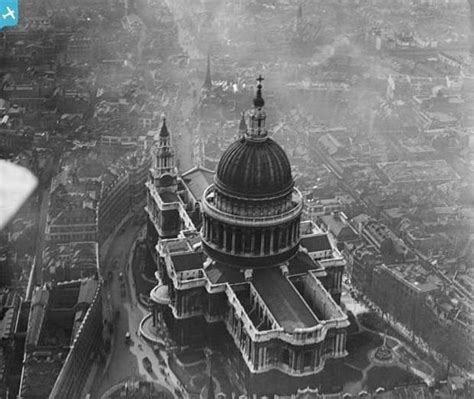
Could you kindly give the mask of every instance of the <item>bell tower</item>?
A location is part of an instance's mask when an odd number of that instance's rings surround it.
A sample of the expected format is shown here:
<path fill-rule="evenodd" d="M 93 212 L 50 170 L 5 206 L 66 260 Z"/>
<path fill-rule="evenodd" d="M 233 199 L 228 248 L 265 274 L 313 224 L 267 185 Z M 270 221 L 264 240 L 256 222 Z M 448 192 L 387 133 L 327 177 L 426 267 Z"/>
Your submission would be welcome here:
<path fill-rule="evenodd" d="M 159 240 L 163 238 L 172 238 L 177 236 L 180 230 L 179 199 L 177 194 L 178 188 L 178 175 L 175 163 L 175 151 L 172 145 L 171 136 L 166 123 L 166 118 L 163 116 L 161 127 L 159 132 L 155 137 L 155 143 L 151 150 L 152 158 L 152 166 L 149 173 L 149 179 L 146 184 L 147 190 L 147 200 L 146 211 L 149 217 L 147 232 L 147 240 L 151 253 L 155 253 L 154 248 Z"/>
<path fill-rule="evenodd" d="M 159 183 L 160 178 L 167 174 L 176 179 L 177 173 L 175 163 L 175 152 L 171 142 L 171 137 L 166 124 L 166 119 L 163 115 L 162 119 L 162 123 L 156 144 L 152 147 L 152 157 L 151 179 L 155 185 Z"/>

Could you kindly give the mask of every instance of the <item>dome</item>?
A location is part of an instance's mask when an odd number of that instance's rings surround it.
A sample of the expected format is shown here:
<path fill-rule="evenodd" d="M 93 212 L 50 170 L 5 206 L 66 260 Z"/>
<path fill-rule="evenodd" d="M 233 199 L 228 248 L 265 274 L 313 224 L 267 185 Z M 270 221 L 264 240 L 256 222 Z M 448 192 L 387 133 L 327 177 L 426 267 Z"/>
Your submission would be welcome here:
<path fill-rule="evenodd" d="M 225 194 L 237 197 L 252 198 L 260 198 L 281 196 L 289 193 L 294 184 L 292 176 L 290 163 L 283 149 L 275 141 L 268 137 L 259 140 L 243 137 L 229 146 L 222 156 L 219 162 L 215 179 L 216 186 Z"/>

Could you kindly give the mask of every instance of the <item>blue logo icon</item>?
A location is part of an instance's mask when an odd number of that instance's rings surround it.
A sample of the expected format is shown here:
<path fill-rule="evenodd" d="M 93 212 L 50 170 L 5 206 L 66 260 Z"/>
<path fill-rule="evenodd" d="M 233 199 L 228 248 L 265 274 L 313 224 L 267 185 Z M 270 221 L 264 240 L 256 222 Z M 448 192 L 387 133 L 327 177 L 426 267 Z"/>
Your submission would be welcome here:
<path fill-rule="evenodd" d="M 16 26 L 18 22 L 18 0 L 0 0 L 0 29 L 4 27 L 12 26 Z"/>

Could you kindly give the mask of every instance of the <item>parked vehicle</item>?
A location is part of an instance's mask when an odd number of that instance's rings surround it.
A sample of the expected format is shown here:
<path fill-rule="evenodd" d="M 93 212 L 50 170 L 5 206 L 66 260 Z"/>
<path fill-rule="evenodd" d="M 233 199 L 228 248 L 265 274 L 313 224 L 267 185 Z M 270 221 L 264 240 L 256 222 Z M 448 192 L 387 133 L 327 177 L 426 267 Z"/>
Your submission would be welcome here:
<path fill-rule="evenodd" d="M 151 373 L 152 371 L 152 364 L 149 358 L 148 357 L 144 357 L 142 363 L 143 361 L 143 366 L 144 366 L 147 372 Z"/>

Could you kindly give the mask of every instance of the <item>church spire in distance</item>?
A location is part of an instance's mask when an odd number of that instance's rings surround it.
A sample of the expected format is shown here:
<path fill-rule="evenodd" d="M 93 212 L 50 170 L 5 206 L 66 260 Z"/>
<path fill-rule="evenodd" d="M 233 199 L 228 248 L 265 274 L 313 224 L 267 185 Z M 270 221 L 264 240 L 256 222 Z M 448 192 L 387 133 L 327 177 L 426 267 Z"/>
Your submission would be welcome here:
<path fill-rule="evenodd" d="M 241 112 L 241 118 L 239 126 L 239 133 L 240 137 L 244 136 L 246 134 L 247 130 L 247 125 L 245 119 L 245 113 L 243 112 Z"/>
<path fill-rule="evenodd" d="M 205 78 L 203 86 L 204 89 L 211 90 L 212 88 L 211 70 L 210 63 L 210 52 L 208 52 L 207 59 L 206 75 Z"/>

